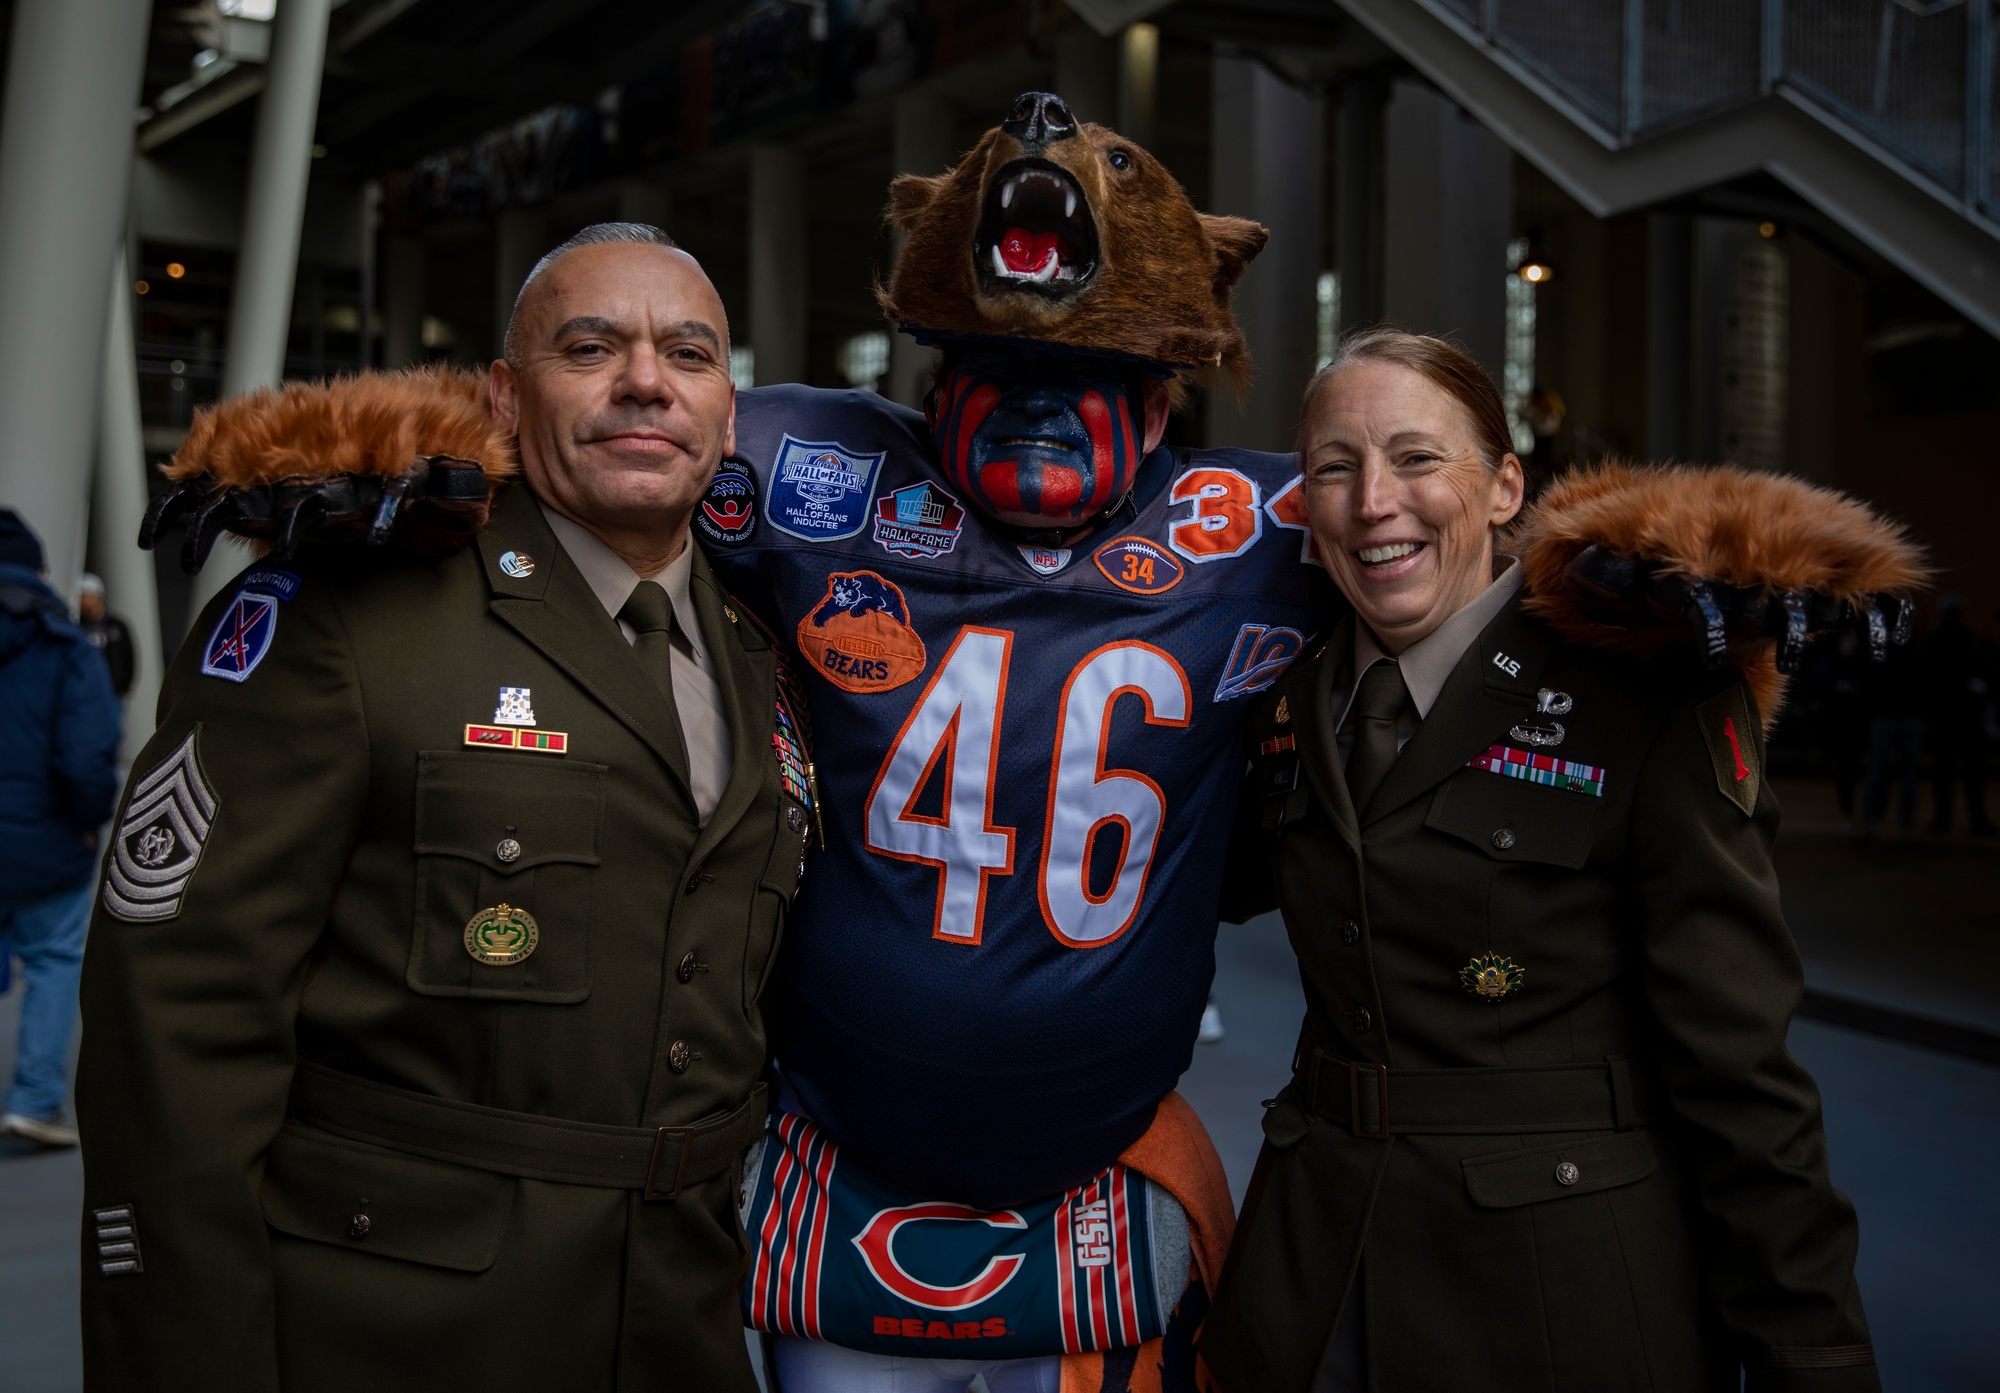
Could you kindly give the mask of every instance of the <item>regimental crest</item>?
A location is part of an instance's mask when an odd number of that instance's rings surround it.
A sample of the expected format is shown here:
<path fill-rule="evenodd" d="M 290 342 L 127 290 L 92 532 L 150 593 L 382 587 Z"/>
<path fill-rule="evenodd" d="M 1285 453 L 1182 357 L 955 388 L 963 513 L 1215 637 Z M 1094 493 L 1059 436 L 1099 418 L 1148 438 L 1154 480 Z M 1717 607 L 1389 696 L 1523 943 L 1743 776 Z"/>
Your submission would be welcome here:
<path fill-rule="evenodd" d="M 747 475 L 731 468 L 718 471 L 694 516 L 695 523 L 704 536 L 717 543 L 734 544 L 747 540 L 754 531 L 756 521 L 754 484 Z"/>
<path fill-rule="evenodd" d="M 531 688 L 500 687 L 493 723 L 499 725 L 532 726 L 538 724 L 531 704 Z"/>
<path fill-rule="evenodd" d="M 109 857 L 102 898 L 105 909 L 122 920 L 142 923 L 170 919 L 179 914 L 183 891 L 197 868 L 220 802 L 200 766 L 197 747 L 198 731 L 190 734 L 174 753 L 136 785 L 131 794 Z"/>
<path fill-rule="evenodd" d="M 275 636 L 279 602 L 275 596 L 242 589 L 237 593 L 221 615 L 204 648 L 201 673 L 237 683 L 245 681 L 269 651 Z"/>
<path fill-rule="evenodd" d="M 836 442 L 806 442 L 783 436 L 770 475 L 766 513 L 772 526 L 789 535 L 813 542 L 844 540 L 863 530 L 885 452 L 862 454 Z"/>
<path fill-rule="evenodd" d="M 1511 996 L 1520 990 L 1526 970 L 1516 964 L 1511 959 L 1494 953 L 1475 957 L 1459 971 L 1461 982 L 1468 993 L 1480 999 L 1496 1002 Z"/>
<path fill-rule="evenodd" d="M 965 512 L 956 499 L 939 487 L 926 481 L 889 492 L 878 504 L 873 533 L 874 539 L 893 554 L 913 558 L 934 558 L 952 551 L 963 529 Z"/>

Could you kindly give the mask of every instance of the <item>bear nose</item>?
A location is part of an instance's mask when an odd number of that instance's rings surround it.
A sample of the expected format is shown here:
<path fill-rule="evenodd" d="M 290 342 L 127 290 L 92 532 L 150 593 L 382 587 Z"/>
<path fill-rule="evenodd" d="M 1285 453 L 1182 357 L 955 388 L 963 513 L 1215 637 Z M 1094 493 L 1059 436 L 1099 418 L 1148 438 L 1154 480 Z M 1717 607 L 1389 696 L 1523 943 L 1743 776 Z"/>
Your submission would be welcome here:
<path fill-rule="evenodd" d="M 1078 125 L 1066 104 L 1055 94 L 1044 92 L 1027 92 L 1018 97 L 1002 126 L 1003 131 L 1031 149 L 1035 149 L 1077 136 Z"/>

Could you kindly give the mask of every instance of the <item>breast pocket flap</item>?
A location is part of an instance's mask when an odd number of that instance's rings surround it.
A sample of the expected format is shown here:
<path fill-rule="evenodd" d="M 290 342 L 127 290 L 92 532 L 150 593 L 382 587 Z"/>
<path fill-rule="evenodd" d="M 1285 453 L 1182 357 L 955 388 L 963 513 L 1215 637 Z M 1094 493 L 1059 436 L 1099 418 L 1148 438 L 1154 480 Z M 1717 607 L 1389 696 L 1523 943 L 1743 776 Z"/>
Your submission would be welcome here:
<path fill-rule="evenodd" d="M 1601 800 L 1587 794 L 1549 787 L 1468 768 L 1441 784 L 1425 818 L 1425 826 L 1475 845 L 1493 860 L 1530 862 L 1580 869 L 1589 859 Z"/>
<path fill-rule="evenodd" d="M 339 1138 L 288 1122 L 269 1151 L 260 1198 L 264 1219 L 271 1228 L 294 1237 L 458 1271 L 482 1272 L 494 1264 L 509 1224 L 518 1182 L 511 1177 L 413 1156 Z"/>
<path fill-rule="evenodd" d="M 464 858 L 502 876 L 511 876 L 547 863 L 600 864 L 600 832 L 607 765 L 556 762 L 545 756 L 521 756 L 482 751 L 430 752 L 419 754 L 414 852 Z"/>
<path fill-rule="evenodd" d="M 1474 1203 L 1486 1208 L 1509 1208 L 1607 1190 L 1641 1180 L 1657 1169 L 1657 1157 L 1650 1137 L 1643 1131 L 1628 1131 L 1552 1147 L 1541 1147 L 1465 1159 L 1462 1163 L 1468 1192 Z"/>

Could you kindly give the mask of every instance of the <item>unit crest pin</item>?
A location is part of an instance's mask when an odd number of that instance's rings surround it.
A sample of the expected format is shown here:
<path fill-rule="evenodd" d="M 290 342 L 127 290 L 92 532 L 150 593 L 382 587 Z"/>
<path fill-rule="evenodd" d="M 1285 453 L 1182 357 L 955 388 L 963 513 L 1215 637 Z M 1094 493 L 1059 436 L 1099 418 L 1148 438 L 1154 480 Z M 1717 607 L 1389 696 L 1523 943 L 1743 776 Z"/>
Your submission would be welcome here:
<path fill-rule="evenodd" d="M 1495 954 L 1487 954 L 1474 957 L 1459 973 L 1462 984 L 1470 994 L 1484 1000 L 1496 1002 L 1515 994 L 1521 987 L 1526 971 L 1510 958 Z"/>

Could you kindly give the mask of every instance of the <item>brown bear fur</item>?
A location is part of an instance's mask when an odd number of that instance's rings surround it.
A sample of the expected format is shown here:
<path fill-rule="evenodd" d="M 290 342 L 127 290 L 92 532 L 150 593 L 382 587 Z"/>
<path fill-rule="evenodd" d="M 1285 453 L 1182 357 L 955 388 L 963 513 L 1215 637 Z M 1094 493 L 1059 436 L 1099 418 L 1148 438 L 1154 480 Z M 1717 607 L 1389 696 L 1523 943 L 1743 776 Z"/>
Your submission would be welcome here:
<path fill-rule="evenodd" d="M 1252 363 L 1230 308 L 1232 289 L 1269 237 L 1254 221 L 1198 213 L 1180 183 L 1151 155 L 1102 125 L 1084 124 L 1076 137 L 1049 144 L 1036 157 L 1062 167 L 1082 188 L 1099 237 L 1098 266 L 1089 284 L 1068 301 L 1057 305 L 1024 291 L 982 294 L 974 268 L 975 243 L 988 183 L 998 171 L 1024 155 L 1022 143 L 996 126 L 953 170 L 935 178 L 902 175 L 891 185 L 887 219 L 910 236 L 888 285 L 875 288 L 884 313 L 893 323 L 941 333 L 1035 339 L 1187 368 L 1218 370 L 1242 392 L 1250 379 Z M 1121 173 L 1108 160 L 1113 150 L 1125 152 L 1132 164 Z"/>
<path fill-rule="evenodd" d="M 1525 607 L 1574 643 L 1650 657 L 1693 639 L 1684 624 L 1603 624 L 1584 613 L 1568 583 L 1567 568 L 1580 552 L 1594 545 L 1630 559 L 1651 561 L 1673 574 L 1737 586 L 1809 589 L 1829 598 L 1866 603 L 1870 595 L 1911 593 L 1929 576 L 1922 554 L 1902 528 L 1849 496 L 1792 478 L 1733 467 L 1642 466 L 1608 462 L 1570 473 L 1552 484 L 1516 525 L 1509 545 L 1523 560 Z M 1743 671 L 1767 721 L 1776 715 L 1786 681 L 1776 668 L 1774 640 L 1747 637 L 1731 644 L 1730 659 Z"/>
<path fill-rule="evenodd" d="M 421 459 L 441 455 L 477 463 L 495 486 L 518 472 L 514 442 L 488 416 L 485 375 L 469 369 L 434 367 L 369 373 L 322 382 L 300 382 L 247 394 L 200 410 L 179 450 L 163 472 L 173 480 L 205 475 L 226 486 L 253 487 L 291 478 L 339 475 L 394 476 L 405 473 Z"/>

